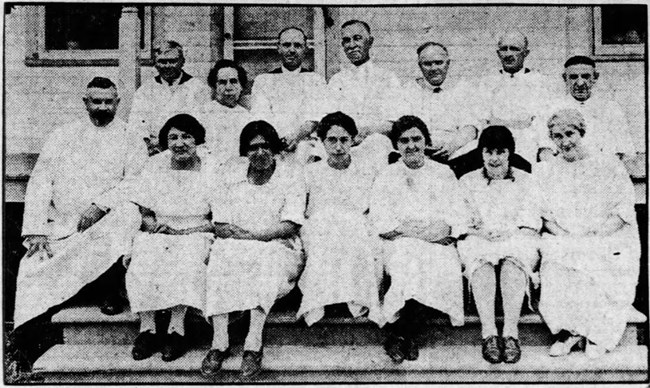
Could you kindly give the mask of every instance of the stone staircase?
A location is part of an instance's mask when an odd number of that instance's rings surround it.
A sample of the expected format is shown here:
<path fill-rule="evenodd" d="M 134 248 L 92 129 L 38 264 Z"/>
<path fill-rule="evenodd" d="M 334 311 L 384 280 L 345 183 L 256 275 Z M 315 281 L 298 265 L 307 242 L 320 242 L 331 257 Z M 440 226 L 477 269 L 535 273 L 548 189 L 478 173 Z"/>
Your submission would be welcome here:
<path fill-rule="evenodd" d="M 427 334 L 421 338 L 420 359 L 395 366 L 384 353 L 382 346 L 383 333 L 368 320 L 339 317 L 327 318 L 311 327 L 295 319 L 295 313 L 290 311 L 271 312 L 265 329 L 263 371 L 256 381 L 269 383 L 310 382 L 348 383 L 355 382 L 491 382 L 648 382 L 647 318 L 633 308 L 629 313 L 628 325 L 620 345 L 612 352 L 596 360 L 590 360 L 580 351 L 566 357 L 552 358 L 547 354 L 552 338 L 540 317 L 534 313 L 525 313 L 520 320 L 521 361 L 516 364 L 490 364 L 482 359 L 480 351 L 480 325 L 477 316 L 468 315 L 465 326 L 456 328 L 450 326 L 446 317 L 434 317 L 427 326 Z M 168 363 L 161 361 L 159 353 L 144 361 L 134 361 L 131 357 L 131 345 L 138 332 L 137 317 L 129 312 L 107 317 L 95 307 L 74 307 L 63 310 L 53 317 L 53 322 L 63 328 L 64 343 L 50 349 L 33 364 L 34 377 L 48 383 L 209 383 L 197 372 L 211 340 L 211 327 L 196 314 L 188 314 L 186 331 L 193 349 L 180 359 Z M 246 315 L 230 318 L 238 323 L 230 326 L 232 342 L 236 344 L 233 355 L 224 364 L 219 383 L 237 382 L 241 359 L 242 327 L 247 327 Z"/>

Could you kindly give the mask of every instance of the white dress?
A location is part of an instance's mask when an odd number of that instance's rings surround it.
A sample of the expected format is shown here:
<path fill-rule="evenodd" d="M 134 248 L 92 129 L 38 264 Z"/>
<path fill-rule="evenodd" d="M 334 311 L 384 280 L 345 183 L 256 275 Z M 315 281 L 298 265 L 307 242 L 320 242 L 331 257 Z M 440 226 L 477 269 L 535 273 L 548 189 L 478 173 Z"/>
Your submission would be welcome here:
<path fill-rule="evenodd" d="M 539 309 L 551 331 L 556 333 L 563 329 L 575 332 L 610 350 L 616 346 L 622 337 L 627 321 L 627 312 L 634 299 L 639 273 L 640 244 L 634 208 L 634 191 L 626 169 L 616 157 L 596 153 L 588 158 L 570 163 L 558 157 L 542 166 L 537 174 L 543 197 L 543 218 L 556 223 L 569 232 L 569 236 L 546 235 L 542 240 L 541 293 Z M 618 215 L 626 224 L 622 229 L 608 236 L 584 236 L 589 229 L 600 226 L 611 215 Z"/>
<path fill-rule="evenodd" d="M 130 256 L 132 240 L 140 225 L 141 219 L 136 206 L 126 203 L 124 193 L 120 188 L 122 183 L 139 174 L 147 158 L 147 152 L 144 142 L 126 129 L 126 124 L 117 118 L 105 127 L 96 127 L 86 118 L 54 130 L 47 140 L 29 180 L 27 187 L 22 235 L 47 235 L 53 258 L 45 258 L 35 255 L 21 260 L 17 281 L 14 321 L 17 327 L 71 298 L 85 285 L 95 280 L 108 269 L 122 256 Z M 110 210 L 108 214 L 84 232 L 77 233 L 77 225 L 83 212 L 93 204 Z"/>
<path fill-rule="evenodd" d="M 508 259 L 518 266 L 531 278 L 536 282 L 538 276 L 534 272 L 539 261 L 539 238 L 516 233 L 520 227 L 526 227 L 537 230 L 541 229 L 542 221 L 532 177 L 526 172 L 516 169 L 511 169 L 512 179 L 493 180 L 489 181 L 484 174 L 484 169 L 479 169 L 465 175 L 459 180 L 467 194 L 467 198 L 476 220 L 481 223 L 483 228 L 490 230 L 509 231 L 515 233 L 512 237 L 503 241 L 494 242 L 475 236 L 469 236 L 457 244 L 458 252 L 465 268 L 465 276 L 471 281 L 471 277 L 475 270 L 487 262 L 496 265 L 503 259 Z"/>
<path fill-rule="evenodd" d="M 207 275 L 205 315 L 210 316 L 256 308 L 260 306 L 267 314 L 277 299 L 289 293 L 293 288 L 303 266 L 302 246 L 299 238 L 296 236 L 288 239 L 278 239 L 266 242 L 257 240 L 223 239 L 217 238 L 212 245 Z M 218 191 L 213 193 L 211 202 L 213 214 L 213 222 L 233 224 L 250 231 L 261 230 L 283 221 L 290 221 L 299 225 L 303 224 L 305 205 L 305 195 L 301 169 L 288 169 L 284 164 L 277 162 L 275 172 L 269 181 L 263 185 L 254 185 L 247 181 L 248 159 L 242 158 L 235 163 L 225 166 L 223 170 L 223 182 L 220 182 Z"/>
<path fill-rule="evenodd" d="M 212 233 L 194 233 L 187 235 L 174 235 L 140 232 L 134 240 L 132 259 L 126 275 L 126 284 L 132 312 L 160 310 L 180 305 L 203 309 L 205 302 L 205 283 L 206 261 L 213 238 Z M 210 161 L 203 159 L 201 171 L 170 170 L 170 154 L 158 154 L 167 158 L 167 169 L 163 170 L 148 168 L 140 179 L 131 199 L 135 203 L 154 212 L 158 223 L 177 229 L 196 227 L 209 222 L 210 209 L 208 195 L 211 180 L 216 179 L 212 172 Z"/>
<path fill-rule="evenodd" d="M 307 257 L 305 268 L 298 283 L 303 295 L 301 305 L 296 316 L 304 316 L 308 326 L 323 318 L 325 306 L 337 303 L 346 303 L 353 316 L 359 316 L 368 311 L 370 320 L 380 323 L 381 315 L 379 307 L 379 276 L 381 268 L 375 257 L 376 248 L 379 242 L 377 236 L 371 236 L 366 216 L 369 204 L 370 190 L 379 168 L 353 158 L 349 167 L 341 171 L 330 167 L 325 160 L 305 166 L 305 180 L 308 196 L 307 219 L 301 233 Z"/>
<path fill-rule="evenodd" d="M 394 240 L 382 240 L 383 255 L 385 269 L 391 278 L 391 284 L 384 298 L 383 307 L 384 317 L 390 324 L 399 318 L 399 312 L 409 298 L 448 314 L 454 327 L 464 324 L 462 268 L 456 249 L 453 245 L 444 246 L 409 237 L 399 237 Z M 372 190 L 370 213 L 376 234 L 383 234 L 394 230 L 403 222 L 429 223 L 441 220 L 452 227 L 452 235 L 457 236 L 465 232 L 468 218 L 459 184 L 451 170 L 446 166 L 427 160 L 421 169 L 410 169 L 401 161 L 388 166 L 378 175 Z"/>

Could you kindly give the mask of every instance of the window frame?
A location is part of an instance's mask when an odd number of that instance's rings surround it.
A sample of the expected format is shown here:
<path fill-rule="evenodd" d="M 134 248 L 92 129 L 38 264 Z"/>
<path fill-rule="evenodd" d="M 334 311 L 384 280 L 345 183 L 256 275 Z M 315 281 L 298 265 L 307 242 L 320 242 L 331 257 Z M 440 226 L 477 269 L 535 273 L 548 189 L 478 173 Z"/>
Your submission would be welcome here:
<path fill-rule="evenodd" d="M 45 19 L 46 5 L 29 6 L 26 26 L 27 48 L 25 62 L 26 66 L 119 66 L 119 49 L 103 50 L 77 50 L 73 49 L 63 50 L 47 50 L 45 46 Z M 141 65 L 153 64 L 152 46 L 154 31 L 153 10 L 151 5 L 144 5 L 144 39 L 145 47 L 141 49 L 139 57 Z"/>
<path fill-rule="evenodd" d="M 645 56 L 645 44 L 604 44 L 602 40 L 602 6 L 594 6 L 593 9 L 593 53 L 596 59 L 605 60 L 643 60 Z"/>

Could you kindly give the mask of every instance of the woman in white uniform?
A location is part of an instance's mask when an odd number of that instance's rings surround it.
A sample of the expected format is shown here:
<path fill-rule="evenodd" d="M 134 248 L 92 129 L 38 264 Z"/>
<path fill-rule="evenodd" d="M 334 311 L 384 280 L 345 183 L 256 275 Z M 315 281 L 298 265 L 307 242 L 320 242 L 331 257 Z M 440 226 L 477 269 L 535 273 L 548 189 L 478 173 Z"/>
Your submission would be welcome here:
<path fill-rule="evenodd" d="M 305 180 L 307 195 L 307 219 L 301 233 L 307 257 L 305 267 L 298 284 L 302 292 L 302 301 L 297 316 L 303 316 L 309 326 L 321 319 L 325 312 L 325 306 L 345 302 L 351 314 L 355 318 L 367 313 L 371 321 L 380 322 L 378 277 L 380 266 L 376 264 L 372 249 L 379 243 L 370 234 L 366 217 L 368 209 L 371 186 L 381 166 L 350 155 L 350 149 L 358 132 L 354 119 L 341 112 L 327 114 L 318 125 L 317 133 L 323 144 L 328 156 L 326 160 L 310 164 L 305 167 Z"/>
<path fill-rule="evenodd" d="M 423 121 L 414 116 L 403 116 L 394 123 L 390 136 L 394 146 L 401 155 L 401 159 L 384 169 L 377 178 L 372 191 L 370 213 L 376 233 L 381 237 L 385 270 L 392 280 L 383 302 L 383 313 L 388 322 L 386 326 L 388 336 L 385 345 L 386 352 L 395 363 L 401 363 L 404 359 L 415 360 L 419 354 L 416 340 L 422 325 L 422 315 L 428 311 L 424 306 L 441 311 L 449 315 L 452 325 L 459 326 L 464 323 L 462 274 L 460 261 L 454 244 L 456 236 L 464 233 L 468 220 L 458 181 L 450 169 L 425 157 L 425 147 L 431 144 L 429 132 Z"/>
<path fill-rule="evenodd" d="M 205 376 L 214 376 L 221 367 L 223 361 L 229 354 L 228 322 L 230 312 L 250 310 L 250 326 L 245 342 L 241 371 L 242 378 L 252 378 L 260 371 L 263 352 L 262 347 L 262 333 L 266 318 L 276 299 L 286 295 L 294 287 L 303 265 L 302 246 L 297 234 L 303 222 L 305 209 L 305 196 L 302 171 L 295 166 L 291 169 L 275 159 L 282 146 L 276 130 L 265 121 L 253 121 L 243 128 L 240 139 L 240 156 L 247 157 L 223 167 L 223 179 L 211 202 L 217 239 L 213 244 L 208 265 L 205 315 L 211 319 L 214 330 L 212 347 L 204 359 L 201 370 Z"/>
<path fill-rule="evenodd" d="M 534 272 L 539 261 L 538 245 L 541 221 L 531 177 L 527 172 L 511 167 L 510 161 L 515 152 L 515 142 L 511 132 L 504 126 L 490 126 L 482 131 L 477 147 L 482 153 L 484 167 L 463 176 L 460 180 L 474 216 L 466 237 L 458 240 L 457 248 L 473 293 L 481 323 L 483 343 L 482 352 L 484 359 L 491 363 L 516 363 L 522 357 L 518 337 L 518 323 L 524 296 L 529 293 L 530 277 L 538 278 Z M 502 298 L 504 320 L 502 335 L 498 335 L 495 316 L 495 299 L 497 287 L 497 278 Z"/>
<path fill-rule="evenodd" d="M 548 233 L 543 236 L 541 247 L 542 261 L 540 273 L 541 281 L 540 311 L 551 332 L 559 336 L 550 349 L 550 356 L 564 356 L 586 338 L 586 355 L 595 358 L 615 348 L 624 332 L 630 307 L 634 300 L 639 272 L 640 244 L 634 206 L 635 199 L 633 186 L 625 167 L 617 158 L 585 148 L 583 140 L 587 128 L 583 117 L 577 110 L 568 109 L 555 112 L 548 121 L 549 135 L 560 151 L 559 155 L 536 171 L 543 198 L 543 220 Z"/>
<path fill-rule="evenodd" d="M 140 333 L 136 339 L 132 351 L 133 358 L 139 360 L 147 358 L 162 348 L 162 360 L 171 361 L 183 355 L 186 350 L 184 320 L 188 306 L 203 310 L 205 293 L 205 264 L 213 238 L 213 228 L 209 218 L 210 208 L 207 196 L 211 174 L 210 162 L 196 154 L 196 147 L 204 142 L 205 130 L 193 116 L 181 114 L 170 118 L 160 131 L 160 146 L 167 151 L 152 157 L 131 194 L 131 201 L 140 206 L 143 219 L 143 230 L 134 240 L 132 259 L 126 275 L 126 284 L 132 312 L 138 313 L 140 320 Z M 171 310 L 170 324 L 166 333 L 156 333 L 155 314 L 160 310 Z"/>

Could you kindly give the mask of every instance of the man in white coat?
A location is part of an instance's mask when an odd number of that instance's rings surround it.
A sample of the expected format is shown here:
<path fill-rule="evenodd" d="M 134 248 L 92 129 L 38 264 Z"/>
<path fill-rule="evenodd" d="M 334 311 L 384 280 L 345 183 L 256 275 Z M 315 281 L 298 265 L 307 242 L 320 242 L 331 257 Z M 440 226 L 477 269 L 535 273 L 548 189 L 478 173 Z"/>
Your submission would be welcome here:
<path fill-rule="evenodd" d="M 154 49 L 154 66 L 159 74 L 141 85 L 134 94 L 129 120 L 129 125 L 136 131 L 140 132 L 148 146 L 150 155 L 154 154 L 160 151 L 158 147 L 158 133 L 168 119 L 180 113 L 190 113 L 198 107 L 210 100 L 210 90 L 204 82 L 191 76 L 183 70 L 185 60 L 182 46 L 174 41 L 166 41 Z"/>
<path fill-rule="evenodd" d="M 349 65 L 343 65 L 341 71 L 332 76 L 328 84 L 330 104 L 329 112 L 342 111 L 354 119 L 359 132 L 356 138 L 356 143 L 362 143 L 363 149 L 358 152 L 362 154 L 382 157 L 387 156 L 392 149 L 392 145 L 387 137 L 378 135 L 386 135 L 392 130 L 392 122 L 396 121 L 405 112 L 395 108 L 400 106 L 401 93 L 399 80 L 393 72 L 377 66 L 371 59 L 370 51 L 374 41 L 370 27 L 366 22 L 358 20 L 350 20 L 342 24 L 341 31 L 341 42 L 346 56 L 349 61 Z"/>
<path fill-rule="evenodd" d="M 14 319 L 16 328 L 71 298 L 84 286 L 92 282 L 117 263 L 121 257 L 130 255 L 131 240 L 139 228 L 141 221 L 137 207 L 122 200 L 128 185 L 121 182 L 140 173 L 147 158 L 146 146 L 136 134 L 128 130 L 126 124 L 115 117 L 119 101 L 116 85 L 108 78 L 96 77 L 88 85 L 83 99 L 88 114 L 86 118 L 57 128 L 49 135 L 33 171 L 27 186 L 22 234 L 25 239 L 24 244 L 28 251 L 21 261 L 18 275 Z"/>
<path fill-rule="evenodd" d="M 309 138 L 316 129 L 316 125 L 326 113 L 324 106 L 326 99 L 326 83 L 323 76 L 307 69 L 303 64 L 308 49 L 306 35 L 299 27 L 289 27 L 282 30 L 278 36 L 277 50 L 282 62 L 281 66 L 268 73 L 258 75 L 255 79 L 252 90 L 252 114 L 257 118 L 262 119 L 272 124 L 287 147 L 287 151 L 295 151 L 299 162 L 305 162 L 307 157 L 313 152 L 314 143 L 307 144 L 300 143 Z M 320 150 L 320 156 L 324 157 L 324 150 Z M 299 144 L 301 149 L 296 150 Z"/>
<path fill-rule="evenodd" d="M 603 152 L 616 155 L 623 160 L 637 154 L 629 132 L 629 123 L 621 106 L 603 91 L 598 91 L 595 87 L 599 77 L 595 62 L 590 57 L 578 55 L 570 58 L 565 62 L 562 76 L 565 83 L 566 93 L 551 105 L 547 118 L 562 109 L 574 109 L 580 112 L 584 118 L 589 131 L 584 138 L 585 145 L 594 151 Z M 552 143 L 549 147 L 555 151 Z"/>

